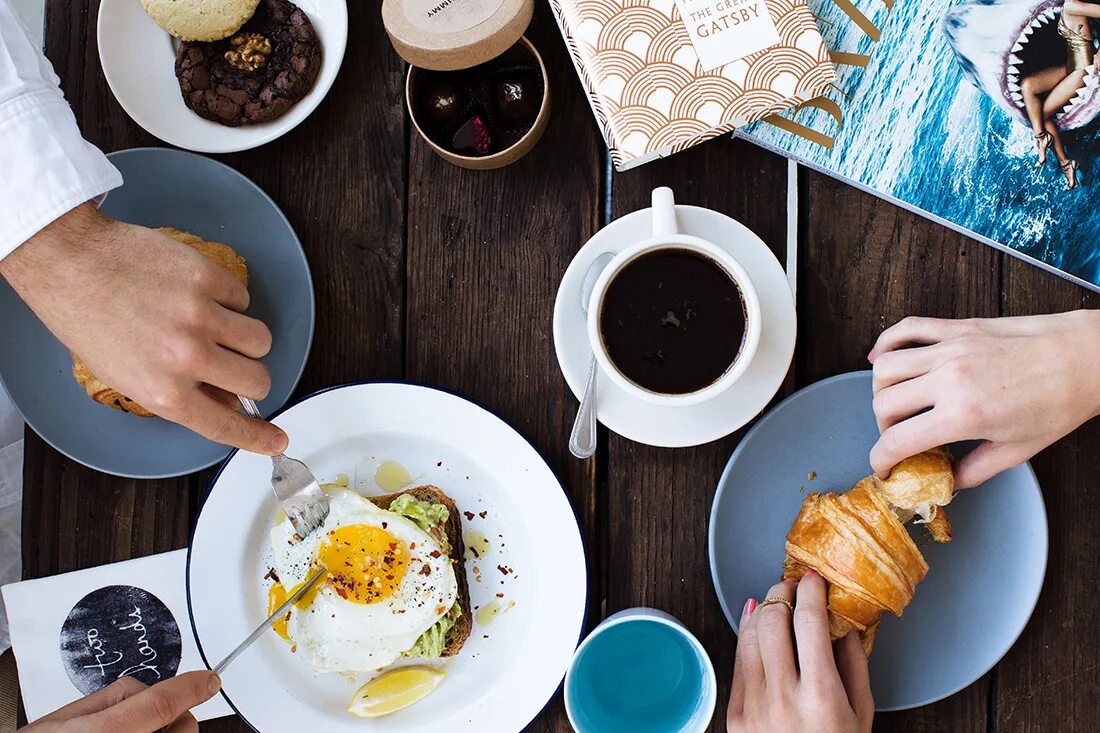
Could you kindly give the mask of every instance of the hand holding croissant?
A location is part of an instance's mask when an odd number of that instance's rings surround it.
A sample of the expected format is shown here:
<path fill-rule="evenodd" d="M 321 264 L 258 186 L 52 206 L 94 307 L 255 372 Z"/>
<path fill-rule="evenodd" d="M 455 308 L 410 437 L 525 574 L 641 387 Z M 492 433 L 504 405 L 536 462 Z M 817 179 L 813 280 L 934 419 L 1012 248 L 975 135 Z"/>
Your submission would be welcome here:
<path fill-rule="evenodd" d="M 900 616 L 911 601 L 917 584 L 925 577 L 929 567 L 903 524 L 918 515 L 937 542 L 949 542 L 952 530 L 943 507 L 953 498 L 954 482 L 951 458 L 945 449 L 938 448 L 901 461 L 887 480 L 869 475 L 844 494 L 809 494 L 787 536 L 784 578 L 801 578 L 808 569 L 816 570 L 828 583 L 829 636 L 838 640 L 854 629 L 858 633 L 869 655 L 879 623 L 887 611 Z"/>

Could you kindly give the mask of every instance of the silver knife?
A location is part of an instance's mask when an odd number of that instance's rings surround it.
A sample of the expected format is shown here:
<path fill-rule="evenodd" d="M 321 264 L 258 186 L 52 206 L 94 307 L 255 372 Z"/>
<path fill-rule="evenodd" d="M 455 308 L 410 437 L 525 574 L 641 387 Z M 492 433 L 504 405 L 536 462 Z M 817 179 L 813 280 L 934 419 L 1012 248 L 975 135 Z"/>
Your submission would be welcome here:
<path fill-rule="evenodd" d="M 276 620 L 284 615 L 291 607 L 297 601 L 323 576 L 327 573 L 327 568 L 321 566 L 313 575 L 309 577 L 303 585 L 298 589 L 273 613 L 262 623 L 242 642 L 217 665 L 213 669 L 214 673 L 220 675 L 236 658 L 269 629 Z"/>

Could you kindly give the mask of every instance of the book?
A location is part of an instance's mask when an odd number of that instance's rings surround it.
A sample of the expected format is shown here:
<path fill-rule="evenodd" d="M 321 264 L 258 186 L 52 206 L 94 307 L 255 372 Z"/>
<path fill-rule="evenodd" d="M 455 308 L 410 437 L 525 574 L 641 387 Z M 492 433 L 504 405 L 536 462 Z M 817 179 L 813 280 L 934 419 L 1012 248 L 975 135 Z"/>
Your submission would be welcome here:
<path fill-rule="evenodd" d="M 805 0 L 549 0 L 616 168 L 621 171 L 670 154 L 826 93 L 835 76 L 825 44 Z"/>
<path fill-rule="evenodd" d="M 1100 80 L 1095 66 L 1080 58 L 1075 69 L 1070 43 L 1062 32 L 1062 3 L 1049 0 L 922 0 L 918 3 L 877 0 L 809 0 L 837 69 L 837 79 L 827 94 L 734 131 L 736 135 L 849 183 L 1094 290 L 1100 290 L 1100 253 L 1095 243 L 1100 230 L 1100 208 L 1091 201 L 1100 184 L 1094 153 L 1100 152 L 1095 118 L 1100 112 Z M 1051 106 L 1037 118 L 1044 128 L 1052 128 L 1077 170 L 1078 188 L 1067 190 L 1072 167 L 1062 171 L 1056 145 L 1050 145 L 1042 166 L 1028 103 Z M 1082 56 L 1095 47 L 1087 19 L 1071 16 Z"/>

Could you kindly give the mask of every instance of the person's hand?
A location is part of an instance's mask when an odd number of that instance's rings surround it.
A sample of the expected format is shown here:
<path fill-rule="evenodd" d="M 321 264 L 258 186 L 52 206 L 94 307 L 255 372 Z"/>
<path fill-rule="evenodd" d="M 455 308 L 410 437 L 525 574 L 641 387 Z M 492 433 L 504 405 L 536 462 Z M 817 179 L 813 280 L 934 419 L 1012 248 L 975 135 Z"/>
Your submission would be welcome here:
<path fill-rule="evenodd" d="M 939 445 L 965 440 L 985 441 L 956 465 L 956 483 L 959 488 L 973 487 L 1004 470 L 1024 462 L 1100 412 L 1100 311 L 1076 311 L 1059 314 L 1010 318 L 955 320 L 908 318 L 882 333 L 869 357 L 873 363 L 874 409 L 881 435 L 869 458 L 878 476 L 885 477 L 899 461 Z"/>
<path fill-rule="evenodd" d="M 222 269 L 191 248 L 157 231 L 108 219 L 86 204 L 64 215 L 0 261 L 0 273 L 61 342 L 77 353 L 101 380 L 159 416 L 185 426 L 210 439 L 260 453 L 273 454 L 284 451 L 288 439 L 278 427 L 239 414 L 235 394 L 262 400 L 270 388 L 270 375 L 258 360 L 270 350 L 272 335 L 262 322 L 242 315 L 249 302 L 248 290 Z"/>
<path fill-rule="evenodd" d="M 857 634 L 853 632 L 833 646 L 830 639 L 826 607 L 826 587 L 822 578 L 811 571 L 799 582 L 789 580 L 773 586 L 766 597 L 781 597 L 795 603 L 794 615 L 784 604 L 770 604 L 760 609 L 753 598 L 747 602 L 741 618 L 731 694 L 727 712 L 727 733 L 775 733 L 779 731 L 814 731 L 818 733 L 865 733 L 871 730 L 874 708 L 870 687 L 867 659 Z"/>
<path fill-rule="evenodd" d="M 163 730 L 167 733 L 198 733 L 198 724 L 189 710 L 214 696 L 220 688 L 220 678 L 211 672 L 198 671 L 182 674 L 149 687 L 130 677 L 123 677 L 106 688 L 74 702 L 21 729 L 27 733 L 156 733 Z"/>

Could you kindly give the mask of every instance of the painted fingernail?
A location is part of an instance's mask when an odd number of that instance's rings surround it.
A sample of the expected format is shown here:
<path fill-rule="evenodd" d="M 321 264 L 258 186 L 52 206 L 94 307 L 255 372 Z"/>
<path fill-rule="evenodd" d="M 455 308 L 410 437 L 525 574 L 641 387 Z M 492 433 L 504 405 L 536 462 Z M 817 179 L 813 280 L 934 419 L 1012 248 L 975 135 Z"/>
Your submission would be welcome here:
<path fill-rule="evenodd" d="M 805 570 L 803 578 L 804 577 L 808 577 L 817 574 L 815 570 L 811 568 L 809 568 Z"/>
<path fill-rule="evenodd" d="M 272 438 L 269 444 L 269 447 L 272 452 L 276 454 L 282 454 L 288 446 L 288 439 L 285 433 L 279 432 L 276 436 Z"/>
<path fill-rule="evenodd" d="M 750 597 L 746 602 L 743 611 L 743 615 L 747 616 L 752 614 L 756 608 L 758 604 L 756 600 Z"/>
<path fill-rule="evenodd" d="M 784 577 L 784 582 L 790 584 L 796 584 L 799 582 L 799 578 L 795 577 L 786 577 L 785 579 Z"/>
<path fill-rule="evenodd" d="M 217 694 L 221 687 L 221 682 L 220 678 L 216 673 L 212 673 L 208 681 L 208 690 L 211 695 Z"/>
<path fill-rule="evenodd" d="M 873 350 L 868 353 L 867 357 L 866 357 L 868 361 L 873 363 L 875 354 Z"/>

